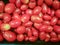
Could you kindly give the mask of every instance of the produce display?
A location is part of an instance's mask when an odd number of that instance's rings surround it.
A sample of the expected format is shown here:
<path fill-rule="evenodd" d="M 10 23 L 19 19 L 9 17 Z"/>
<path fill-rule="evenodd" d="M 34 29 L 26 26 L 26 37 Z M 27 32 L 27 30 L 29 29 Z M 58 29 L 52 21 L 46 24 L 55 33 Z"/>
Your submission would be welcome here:
<path fill-rule="evenodd" d="M 0 42 L 4 41 L 5 40 L 8 42 L 13 42 L 17 40 L 18 42 L 27 41 L 34 42 L 38 40 L 41 40 L 47 42 L 59 42 L 60 40 L 60 1 L 58 0 L 9 0 L 9 2 L 5 4 L 3 1 L 4 0 L 0 0 Z"/>

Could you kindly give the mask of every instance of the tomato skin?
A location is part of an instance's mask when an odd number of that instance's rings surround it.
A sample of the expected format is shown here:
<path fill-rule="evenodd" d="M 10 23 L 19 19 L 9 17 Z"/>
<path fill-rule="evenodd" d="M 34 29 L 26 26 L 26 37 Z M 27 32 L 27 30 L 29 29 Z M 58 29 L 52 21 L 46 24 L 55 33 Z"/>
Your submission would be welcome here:
<path fill-rule="evenodd" d="M 43 21 L 43 24 L 46 25 L 50 25 L 50 21 Z"/>
<path fill-rule="evenodd" d="M 0 1 L 0 12 L 1 14 L 4 10 L 5 5 L 3 1 Z"/>
<path fill-rule="evenodd" d="M 53 31 L 53 27 L 52 26 L 48 26 L 46 30 L 44 31 L 48 33 Z"/>
<path fill-rule="evenodd" d="M 12 19 L 10 14 L 6 13 L 2 14 L 4 15 L 3 18 L 3 22 L 6 23 L 10 22 L 11 20 Z"/>
<path fill-rule="evenodd" d="M 31 28 L 29 27 L 27 27 L 26 30 L 27 36 L 30 37 L 33 35 L 32 32 Z"/>
<path fill-rule="evenodd" d="M 7 31 L 11 29 L 11 28 L 10 24 L 6 23 L 2 23 L 0 27 L 1 29 L 1 31 Z"/>
<path fill-rule="evenodd" d="M 60 34 L 58 34 L 58 38 L 60 42 Z"/>
<path fill-rule="evenodd" d="M 21 5 L 21 8 L 19 9 L 23 10 L 23 11 L 28 9 L 28 6 L 26 5 Z"/>
<path fill-rule="evenodd" d="M 3 38 L 2 34 L 0 34 L 0 42 L 4 40 L 4 36 Z"/>
<path fill-rule="evenodd" d="M 21 9 L 17 8 L 16 8 L 14 12 L 14 13 L 21 14 Z"/>
<path fill-rule="evenodd" d="M 32 15 L 31 17 L 31 21 L 35 23 L 39 23 L 43 22 L 43 19 L 36 15 Z"/>
<path fill-rule="evenodd" d="M 29 39 L 29 38 L 26 34 L 25 36 L 25 41 L 28 41 Z"/>
<path fill-rule="evenodd" d="M 16 34 L 15 33 L 10 31 L 7 31 L 3 33 L 3 37 L 9 42 L 12 42 L 16 40 Z"/>
<path fill-rule="evenodd" d="M 22 24 L 27 27 L 31 27 L 33 23 L 31 21 L 29 21 L 27 22 Z"/>
<path fill-rule="evenodd" d="M 34 8 L 33 13 L 34 14 L 36 15 L 40 13 L 41 12 L 41 8 L 42 7 L 38 6 Z"/>
<path fill-rule="evenodd" d="M 15 4 L 11 3 L 7 3 L 9 4 L 6 4 L 5 8 L 5 12 L 10 14 L 13 13 L 14 9 L 15 11 Z"/>
<path fill-rule="evenodd" d="M 20 17 L 21 19 L 21 17 L 18 13 L 14 13 L 12 17 L 12 20 L 17 20 L 21 21 Z"/>
<path fill-rule="evenodd" d="M 13 20 L 9 22 L 9 23 L 12 28 L 16 28 L 20 26 L 21 25 L 21 21 L 17 20 Z"/>
<path fill-rule="evenodd" d="M 31 16 L 33 13 L 34 12 L 30 9 L 27 9 L 26 11 L 26 15 L 27 14 Z"/>
<path fill-rule="evenodd" d="M 19 34 L 18 36 L 17 34 L 17 40 L 20 42 L 24 40 L 24 35 L 23 34 Z"/>
<path fill-rule="evenodd" d="M 45 13 L 43 14 L 47 13 L 47 11 L 48 9 L 46 4 L 44 3 L 43 2 L 42 9 L 42 13 Z"/>
<path fill-rule="evenodd" d="M 28 7 L 32 9 L 36 7 L 36 2 L 29 2 L 28 6 L 30 6 Z"/>
<path fill-rule="evenodd" d="M 30 17 L 29 15 L 25 14 L 24 13 L 21 17 L 21 22 L 25 23 L 29 21 Z"/>
<path fill-rule="evenodd" d="M 40 32 L 45 32 L 48 26 L 46 25 L 41 25 L 41 27 L 39 29 Z"/>
<path fill-rule="evenodd" d="M 54 0 L 56 1 L 53 1 L 53 5 L 52 5 L 54 9 L 59 9 L 60 2 L 58 0 Z"/>
<path fill-rule="evenodd" d="M 16 0 L 9 0 L 10 3 L 15 3 Z"/>
<path fill-rule="evenodd" d="M 20 26 L 16 29 L 16 33 L 20 34 L 24 34 L 26 30 L 24 26 Z"/>
<path fill-rule="evenodd" d="M 31 42 L 35 42 L 37 39 L 37 37 L 32 36 L 30 37 L 29 38 L 30 43 Z"/>
<path fill-rule="evenodd" d="M 50 35 L 48 34 L 46 34 L 45 42 L 51 41 L 50 40 Z"/>
<path fill-rule="evenodd" d="M 38 5 L 42 5 L 43 4 L 43 0 L 38 0 L 37 3 Z"/>
<path fill-rule="evenodd" d="M 38 31 L 34 28 L 32 28 L 32 32 L 33 36 L 39 37 L 38 36 Z"/>
<path fill-rule="evenodd" d="M 22 0 L 20 1 L 24 4 L 28 4 L 29 2 L 29 0 Z"/>
<path fill-rule="evenodd" d="M 58 20 L 57 24 L 60 25 L 60 20 Z"/>
<path fill-rule="evenodd" d="M 53 25 L 55 25 L 57 23 L 58 19 L 59 18 L 53 17 L 51 20 L 50 24 Z"/>
<path fill-rule="evenodd" d="M 51 38 L 56 38 L 57 36 L 56 32 L 53 32 L 53 30 L 50 34 Z"/>
<path fill-rule="evenodd" d="M 52 5 L 53 1 L 54 0 L 45 0 L 45 3 L 50 6 Z"/>
<path fill-rule="evenodd" d="M 39 30 L 39 28 L 43 25 L 40 23 L 34 23 L 34 27 Z"/>
<path fill-rule="evenodd" d="M 60 26 L 55 25 L 54 27 L 54 31 L 59 34 L 60 34 Z"/>
<path fill-rule="evenodd" d="M 38 40 L 38 39 L 45 42 L 59 42 L 60 40 L 60 1 L 58 0 L 9 0 L 6 2 L 3 0 L 1 0 L 0 3 L 0 41 L 1 43 L 4 39 L 8 42 L 14 42 L 15 40 L 19 42 L 30 41 L 30 42 L 34 42 Z"/>
<path fill-rule="evenodd" d="M 16 3 L 16 7 L 20 8 L 21 4 L 21 0 L 16 0 L 15 5 Z"/>
<path fill-rule="evenodd" d="M 60 17 L 60 9 L 59 9 L 57 10 L 56 10 L 55 14 L 59 19 Z"/>
<path fill-rule="evenodd" d="M 47 21 L 51 20 L 51 16 L 50 16 L 47 14 L 46 14 L 43 16 L 44 20 L 48 20 Z"/>
<path fill-rule="evenodd" d="M 53 42 L 58 42 L 59 41 L 58 38 L 51 38 L 50 41 Z"/>
<path fill-rule="evenodd" d="M 45 40 L 46 36 L 46 33 L 44 32 L 40 32 L 39 35 L 39 39 L 41 40 Z"/>

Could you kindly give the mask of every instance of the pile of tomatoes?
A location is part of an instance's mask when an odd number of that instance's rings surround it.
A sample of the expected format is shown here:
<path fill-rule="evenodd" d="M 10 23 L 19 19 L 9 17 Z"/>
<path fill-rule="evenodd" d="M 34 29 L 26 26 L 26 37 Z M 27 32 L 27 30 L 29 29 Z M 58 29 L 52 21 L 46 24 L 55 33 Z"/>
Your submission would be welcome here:
<path fill-rule="evenodd" d="M 18 41 L 20 42 L 25 41 L 36 42 L 34 41 L 41 40 L 47 42 L 51 41 L 52 42 L 56 42 L 60 41 L 60 1 L 58 0 L 9 0 L 9 2 L 5 4 L 3 1 L 4 0 L 0 0 L 0 41 L 1 41 L 5 40 L 9 42 L 13 42 L 17 40 Z"/>

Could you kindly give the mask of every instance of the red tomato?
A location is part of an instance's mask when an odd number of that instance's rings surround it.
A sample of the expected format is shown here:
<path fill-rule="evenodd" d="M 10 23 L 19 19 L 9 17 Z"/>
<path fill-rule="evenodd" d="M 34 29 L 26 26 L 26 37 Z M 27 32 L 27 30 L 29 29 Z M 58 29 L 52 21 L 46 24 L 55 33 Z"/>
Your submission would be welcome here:
<path fill-rule="evenodd" d="M 3 37 L 9 42 L 12 42 L 16 40 L 16 34 L 15 33 L 10 31 L 7 31 L 3 33 Z"/>

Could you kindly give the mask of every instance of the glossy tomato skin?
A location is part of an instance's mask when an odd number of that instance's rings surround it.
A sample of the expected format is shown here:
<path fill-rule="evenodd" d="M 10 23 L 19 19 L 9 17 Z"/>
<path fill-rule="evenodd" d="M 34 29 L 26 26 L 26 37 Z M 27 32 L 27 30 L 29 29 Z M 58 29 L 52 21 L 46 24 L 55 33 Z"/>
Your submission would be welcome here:
<path fill-rule="evenodd" d="M 7 23 L 11 21 L 11 15 L 7 13 L 4 13 L 3 20 L 4 23 Z"/>
<path fill-rule="evenodd" d="M 60 25 L 60 20 L 58 20 L 57 24 Z"/>
<path fill-rule="evenodd" d="M 32 37 L 29 37 L 29 41 L 31 42 L 35 42 L 37 39 L 38 38 L 34 36 L 30 36 Z"/>
<path fill-rule="evenodd" d="M 51 20 L 50 24 L 53 25 L 55 25 L 57 23 L 58 19 L 57 17 L 53 17 Z"/>
<path fill-rule="evenodd" d="M 49 42 L 50 40 L 50 35 L 48 34 L 46 34 L 45 42 Z"/>
<path fill-rule="evenodd" d="M 33 2 L 29 2 L 29 5 L 28 3 L 29 8 L 33 9 L 34 8 L 36 7 L 36 2 L 35 1 Z"/>
<path fill-rule="evenodd" d="M 48 9 L 46 4 L 44 3 L 43 2 L 42 9 L 42 13 L 45 13 L 43 14 L 47 13 L 47 9 Z"/>
<path fill-rule="evenodd" d="M 9 0 L 10 3 L 15 3 L 16 0 Z"/>
<path fill-rule="evenodd" d="M 60 1 L 58 0 L 8 0 L 8 2 L 6 3 L 2 0 L 0 2 L 0 41 L 1 43 L 4 39 L 8 42 L 14 42 L 15 40 L 19 42 L 27 41 L 34 42 L 38 40 L 39 39 L 42 41 L 48 42 L 52 41 L 50 42 L 59 42 L 60 40 Z"/>
<path fill-rule="evenodd" d="M 41 27 L 39 29 L 40 32 L 45 32 L 46 31 L 48 26 L 46 25 L 41 25 Z"/>
<path fill-rule="evenodd" d="M 42 5 L 44 0 L 38 0 L 37 3 L 38 5 Z"/>
<path fill-rule="evenodd" d="M 17 0 L 15 1 L 16 7 L 20 8 L 21 4 L 21 0 Z"/>
<path fill-rule="evenodd" d="M 24 11 L 25 10 L 27 10 L 28 6 L 26 5 L 21 5 L 21 8 L 20 9 Z"/>
<path fill-rule="evenodd" d="M 0 19 L 0 29 L 1 31 L 1 26 L 2 22 Z"/>
<path fill-rule="evenodd" d="M 7 3 L 9 4 L 6 4 L 5 8 L 5 12 L 10 14 L 13 13 L 14 9 L 15 11 L 15 4 L 11 3 Z"/>
<path fill-rule="evenodd" d="M 28 4 L 29 2 L 29 0 L 22 0 L 20 1 L 24 4 Z"/>
<path fill-rule="evenodd" d="M 9 22 L 9 23 L 12 28 L 16 28 L 20 26 L 21 25 L 21 21 L 17 20 L 13 20 Z"/>
<path fill-rule="evenodd" d="M 54 9 L 59 9 L 59 5 L 60 5 L 58 0 L 54 0 L 56 1 L 53 1 L 53 5 L 52 5 Z"/>
<path fill-rule="evenodd" d="M 3 1 L 0 1 L 0 12 L 3 12 L 4 10 L 5 5 Z"/>
<path fill-rule="evenodd" d="M 34 23 L 34 27 L 39 30 L 39 28 L 43 25 L 40 23 Z"/>
<path fill-rule="evenodd" d="M 36 23 L 40 23 L 43 22 L 43 19 L 36 15 L 32 15 L 31 17 L 31 21 Z"/>
<path fill-rule="evenodd" d="M 41 11 L 38 16 L 41 18 L 43 17 L 43 13 Z"/>
<path fill-rule="evenodd" d="M 39 35 L 39 39 L 41 40 L 45 40 L 46 36 L 46 33 L 44 32 L 40 32 Z"/>
<path fill-rule="evenodd" d="M 6 31 L 10 30 L 11 27 L 9 23 L 2 23 L 0 29 L 1 27 L 1 31 Z"/>
<path fill-rule="evenodd" d="M 32 2 L 37 1 L 35 0 L 29 0 Z"/>
<path fill-rule="evenodd" d="M 2 22 L 0 19 L 0 25 L 1 27 Z"/>
<path fill-rule="evenodd" d="M 32 28 L 32 32 L 33 36 L 39 37 L 38 36 L 38 31 L 34 28 Z"/>
<path fill-rule="evenodd" d="M 56 38 L 57 36 L 56 32 L 52 31 L 50 34 L 51 38 Z"/>
<path fill-rule="evenodd" d="M 54 0 L 45 0 L 45 3 L 50 6 L 52 5 L 53 1 Z"/>
<path fill-rule="evenodd" d="M 47 26 L 47 29 L 44 31 L 48 33 L 53 31 L 53 27 L 51 26 Z"/>
<path fill-rule="evenodd" d="M 58 38 L 60 42 L 60 34 L 58 34 Z"/>
<path fill-rule="evenodd" d="M 41 12 L 41 8 L 42 7 L 38 6 L 34 8 L 33 13 L 34 14 L 36 15 L 40 13 Z"/>
<path fill-rule="evenodd" d="M 4 13 L 0 13 L 0 19 L 4 19 L 3 18 Z"/>
<path fill-rule="evenodd" d="M 59 9 L 57 10 L 56 10 L 55 14 L 59 19 L 60 17 L 60 9 Z"/>
<path fill-rule="evenodd" d="M 24 40 L 27 41 L 29 40 L 29 37 L 27 35 L 23 35 L 25 36 Z"/>
<path fill-rule="evenodd" d="M 15 33 L 10 31 L 7 31 L 3 33 L 3 37 L 9 42 L 12 42 L 16 40 L 16 34 Z"/>
<path fill-rule="evenodd" d="M 51 12 L 50 16 L 53 17 L 55 13 L 54 9 L 53 11 L 52 9 Z"/>
<path fill-rule="evenodd" d="M 24 34 L 26 30 L 24 26 L 21 26 L 16 29 L 16 33 L 20 34 Z"/>
<path fill-rule="evenodd" d="M 43 24 L 46 25 L 50 25 L 50 21 L 43 21 Z"/>
<path fill-rule="evenodd" d="M 14 13 L 21 14 L 21 9 L 17 8 L 16 8 L 14 12 Z"/>
<path fill-rule="evenodd" d="M 44 20 L 48 20 L 46 21 L 51 20 L 51 16 L 50 16 L 47 14 L 46 14 L 43 16 Z"/>
<path fill-rule="evenodd" d="M 60 34 L 60 26 L 55 25 L 54 27 L 54 31 L 59 34 Z"/>
<path fill-rule="evenodd" d="M 49 7 L 47 10 L 47 14 L 51 15 L 49 14 L 51 14 L 51 9 Z"/>
<path fill-rule="evenodd" d="M 27 27 L 26 30 L 27 36 L 30 37 L 33 35 L 32 32 L 31 28 L 29 27 Z"/>
<path fill-rule="evenodd" d="M 51 38 L 50 41 L 53 42 L 58 42 L 59 41 L 58 38 Z"/>
<path fill-rule="evenodd" d="M 27 9 L 26 11 L 26 15 L 27 14 L 31 16 L 33 13 L 34 12 L 30 9 Z"/>
<path fill-rule="evenodd" d="M 33 25 L 33 22 L 29 21 L 25 23 L 23 23 L 24 26 L 29 27 Z"/>
<path fill-rule="evenodd" d="M 29 15 L 25 14 L 24 13 L 21 17 L 21 22 L 25 23 L 29 21 L 30 17 Z"/>
<path fill-rule="evenodd" d="M 20 42 L 24 40 L 24 35 L 23 34 L 19 34 L 18 36 L 17 34 L 17 40 Z"/>
<path fill-rule="evenodd" d="M 2 35 L 1 33 L 0 35 L 0 42 L 4 40 L 3 36 Z"/>
<path fill-rule="evenodd" d="M 21 19 L 21 17 L 22 16 L 17 13 L 14 13 L 12 17 L 12 20 L 17 20 L 21 21 L 20 17 Z"/>

